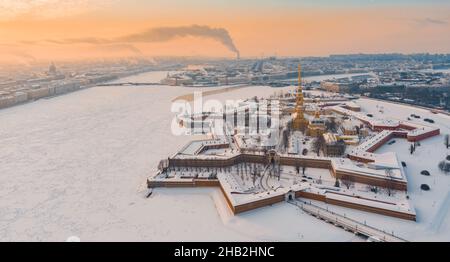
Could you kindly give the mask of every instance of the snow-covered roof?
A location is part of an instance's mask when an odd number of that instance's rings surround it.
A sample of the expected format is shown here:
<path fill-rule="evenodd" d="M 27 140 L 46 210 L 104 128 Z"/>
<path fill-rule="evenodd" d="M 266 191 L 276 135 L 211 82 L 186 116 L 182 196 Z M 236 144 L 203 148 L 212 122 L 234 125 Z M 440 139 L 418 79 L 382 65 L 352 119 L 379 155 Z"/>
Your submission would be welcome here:
<path fill-rule="evenodd" d="M 400 165 L 395 153 L 390 152 L 385 154 L 378 154 L 375 162 L 367 164 L 361 163 L 356 162 L 346 158 L 332 159 L 332 165 L 334 170 L 349 172 L 354 174 L 358 174 L 362 176 L 376 177 L 383 179 L 391 179 L 399 181 L 407 182 L 407 180 L 402 166 Z M 386 170 L 390 170 L 390 173 L 387 173 Z"/>
<path fill-rule="evenodd" d="M 228 145 L 228 142 L 224 139 L 208 139 L 206 140 L 199 140 L 191 141 L 178 152 L 178 155 L 190 155 L 188 156 L 198 155 L 203 149 L 206 146 Z"/>

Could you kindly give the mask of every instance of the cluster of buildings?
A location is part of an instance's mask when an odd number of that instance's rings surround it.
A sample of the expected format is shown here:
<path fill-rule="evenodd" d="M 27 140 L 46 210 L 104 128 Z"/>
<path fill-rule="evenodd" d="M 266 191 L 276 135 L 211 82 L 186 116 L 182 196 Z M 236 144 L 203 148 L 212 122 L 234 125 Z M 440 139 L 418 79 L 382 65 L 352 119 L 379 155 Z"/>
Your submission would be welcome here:
<path fill-rule="evenodd" d="M 300 83 L 298 89 L 290 95 L 270 99 L 270 105 L 277 105 L 276 110 L 270 110 L 263 122 L 273 122 L 277 119 L 278 125 L 249 132 L 250 114 L 246 117 L 256 103 L 256 108 L 267 109 L 267 101 L 255 101 L 247 100 L 235 108 L 210 118 L 202 116 L 183 115 L 179 118 L 180 124 L 188 128 L 193 126 L 189 119 L 196 119 L 209 129 L 210 140 L 193 141 L 173 156 L 161 162 L 158 173 L 147 180 L 148 188 L 161 187 L 183 187 L 212 186 L 220 188 L 231 210 L 236 214 L 275 203 L 298 198 L 304 198 L 415 221 L 416 217 L 414 208 L 408 199 L 407 187 L 408 183 L 404 168 L 394 152 L 380 154 L 375 151 L 393 138 L 404 138 L 411 142 L 416 142 L 439 134 L 441 130 L 432 126 L 421 125 L 408 121 L 398 121 L 390 119 L 379 119 L 362 113 L 357 103 L 341 95 L 305 97 Z M 243 112 L 244 125 L 240 125 L 233 121 L 227 121 L 219 128 L 210 119 L 235 119 L 238 112 Z M 301 83 L 301 73 L 299 66 L 298 82 Z"/>
<path fill-rule="evenodd" d="M 259 59 L 242 59 L 237 62 L 232 62 L 228 61 L 224 62 L 217 61 L 208 63 L 208 65 L 199 64 L 194 66 L 190 65 L 186 65 L 181 72 L 170 74 L 161 83 L 169 85 L 202 86 L 215 86 L 247 84 L 256 85 L 267 85 L 276 87 L 287 86 L 293 84 L 297 85 L 297 65 L 299 62 L 299 58 L 286 58 L 268 57 Z M 371 66 L 366 66 L 362 67 L 358 64 L 352 64 L 347 61 L 343 62 L 329 58 L 311 58 L 302 58 L 303 68 L 303 76 L 313 76 L 343 74 L 362 74 L 370 72 Z M 367 76 L 356 76 L 353 80 L 367 78 Z"/>
<path fill-rule="evenodd" d="M 302 73 L 304 77 L 316 76 L 331 75 L 336 75 L 335 79 L 311 81 L 305 84 L 305 89 L 313 89 L 318 88 L 329 92 L 354 94 L 429 107 L 446 110 L 450 110 L 450 55 L 441 55 L 419 54 L 412 55 L 392 54 L 369 55 L 361 54 L 353 55 L 334 55 L 327 57 L 305 57 L 301 59 L 303 68 Z M 193 86 L 207 87 L 212 86 L 241 85 L 265 85 L 275 87 L 282 87 L 292 85 L 297 85 L 297 72 L 296 67 L 299 62 L 299 58 L 291 58 L 265 57 L 267 58 L 243 59 L 236 61 L 208 61 L 208 65 L 204 65 L 204 61 L 198 61 L 194 67 L 188 62 L 181 63 L 180 72 L 170 74 L 161 82 L 168 85 Z"/>
<path fill-rule="evenodd" d="M 272 69 L 264 71 L 254 71 L 247 69 L 244 70 L 239 67 L 231 69 L 227 68 L 210 67 L 198 68 L 193 69 L 188 67 L 184 71 L 171 74 L 168 74 L 166 78 L 161 81 L 162 84 L 174 86 L 198 86 L 202 87 L 215 86 L 240 85 L 261 84 L 275 84 L 275 81 L 286 79 L 289 79 L 289 75 L 285 72 Z M 278 86 L 287 86 L 287 84 L 278 83 Z"/>
<path fill-rule="evenodd" d="M 369 83 L 376 82 L 376 80 L 372 74 L 363 74 L 361 75 L 351 76 L 347 77 L 343 77 L 335 79 L 325 81 L 321 81 L 320 86 L 321 89 L 329 92 L 340 93 L 350 93 L 353 89 L 358 88 L 362 85 Z"/>
<path fill-rule="evenodd" d="M 23 71 L 19 69 L 15 71 L 7 72 L 4 76 L 0 76 L 0 109 L 36 100 L 46 97 L 59 95 L 90 87 L 122 77 L 143 72 L 150 70 L 150 64 L 140 63 L 136 64 L 120 63 L 105 63 L 63 64 L 59 69 L 53 62 L 45 71 L 41 66 Z"/>

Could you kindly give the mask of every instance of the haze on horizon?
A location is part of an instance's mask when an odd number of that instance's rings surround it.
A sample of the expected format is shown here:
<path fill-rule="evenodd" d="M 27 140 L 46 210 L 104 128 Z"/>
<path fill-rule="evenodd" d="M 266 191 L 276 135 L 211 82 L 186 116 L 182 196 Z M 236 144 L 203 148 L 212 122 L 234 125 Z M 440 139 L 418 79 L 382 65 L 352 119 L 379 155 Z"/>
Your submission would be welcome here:
<path fill-rule="evenodd" d="M 254 57 L 274 55 L 285 56 L 322 56 L 339 53 L 450 53 L 450 0 L 415 1 L 397 0 L 394 4 L 386 0 L 306 0 L 300 1 L 252 0 L 241 3 L 237 0 L 222 1 L 202 0 L 185 1 L 179 0 L 127 0 L 0 0 L 0 62 L 27 62 L 39 60 L 81 59 L 90 58 L 136 56 L 189 56 L 236 57 L 237 48 L 243 57 Z"/>

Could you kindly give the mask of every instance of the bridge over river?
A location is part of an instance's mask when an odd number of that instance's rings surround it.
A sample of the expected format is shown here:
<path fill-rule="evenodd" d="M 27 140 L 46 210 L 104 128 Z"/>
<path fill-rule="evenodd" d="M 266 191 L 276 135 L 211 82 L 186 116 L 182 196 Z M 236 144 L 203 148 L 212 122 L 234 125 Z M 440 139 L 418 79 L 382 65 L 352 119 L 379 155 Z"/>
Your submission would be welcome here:
<path fill-rule="evenodd" d="M 349 231 L 365 236 L 374 241 L 385 242 L 406 242 L 408 241 L 392 234 L 368 225 L 364 223 L 359 222 L 353 219 L 337 214 L 333 212 L 310 203 L 298 200 L 291 200 L 287 202 L 298 207 L 305 212 L 315 217 L 324 221 L 335 225 L 342 228 L 347 231 Z"/>
<path fill-rule="evenodd" d="M 161 83 L 155 82 L 138 82 L 140 83 L 132 82 L 118 82 L 116 83 L 106 83 L 96 85 L 98 86 L 152 86 L 161 85 Z"/>

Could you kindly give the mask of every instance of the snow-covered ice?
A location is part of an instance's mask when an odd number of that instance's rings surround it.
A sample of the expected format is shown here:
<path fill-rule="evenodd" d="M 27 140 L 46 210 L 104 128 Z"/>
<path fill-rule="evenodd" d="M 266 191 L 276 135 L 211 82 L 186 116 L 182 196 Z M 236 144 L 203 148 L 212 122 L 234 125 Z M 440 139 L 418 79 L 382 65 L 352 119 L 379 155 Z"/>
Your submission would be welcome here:
<path fill-rule="evenodd" d="M 234 216 L 228 208 L 220 190 L 212 188 L 166 189 L 156 189 L 149 199 L 145 198 L 145 179 L 155 171 L 159 161 L 173 154 L 191 140 L 204 137 L 178 137 L 171 134 L 170 125 L 175 113 L 170 112 L 171 100 L 177 96 L 193 92 L 193 88 L 162 86 L 97 87 L 49 99 L 45 99 L 0 111 L 0 241 L 64 241 L 69 238 L 79 237 L 83 241 L 252 241 L 353 241 L 359 239 L 352 234 L 303 213 L 291 205 L 282 203 Z M 397 143 L 381 147 L 376 153 L 397 152 L 399 160 L 407 163 L 406 173 L 409 184 L 409 194 L 416 209 L 418 221 L 414 222 L 330 205 L 329 209 L 390 232 L 391 231 L 408 240 L 439 240 L 450 241 L 450 217 L 448 205 L 450 197 L 450 177 L 439 172 L 436 164 L 450 152 L 444 148 L 442 135 L 422 141 L 414 155 L 409 154 L 409 143 L 403 139 L 397 139 Z M 426 110 L 366 99 L 356 101 L 365 112 L 370 111 L 376 117 L 389 117 L 403 121 L 413 112 L 423 118 L 411 120 L 422 124 L 425 117 L 434 119 L 442 134 L 450 133 L 450 117 L 442 115 L 436 115 Z M 286 90 L 266 87 L 251 87 L 206 97 L 221 100 L 271 95 L 274 91 Z M 127 80 L 154 82 L 165 76 L 166 72 L 151 72 Z M 421 183 L 430 184 L 431 191 L 426 192 L 419 189 Z M 425 169 L 431 172 L 430 177 L 420 175 L 420 171 Z M 384 114 L 377 110 L 377 105 L 382 105 Z"/>
<path fill-rule="evenodd" d="M 157 189 L 149 199 L 145 198 L 144 180 L 154 171 L 160 160 L 174 153 L 189 141 L 200 137 L 178 137 L 171 134 L 170 125 L 175 114 L 170 112 L 171 99 L 181 94 L 193 92 L 192 88 L 161 86 L 121 87 L 97 87 L 2 110 L 0 116 L 0 241 L 63 241 L 77 237 L 84 241 L 251 241 L 351 241 L 359 239 L 352 234 L 318 220 L 287 204 L 280 204 L 235 216 L 231 214 L 220 191 L 212 188 L 176 189 Z M 222 100 L 273 94 L 274 89 L 266 87 L 250 87 L 210 97 Z M 137 81 L 156 81 L 165 76 L 165 72 L 151 72 L 136 77 Z"/>

